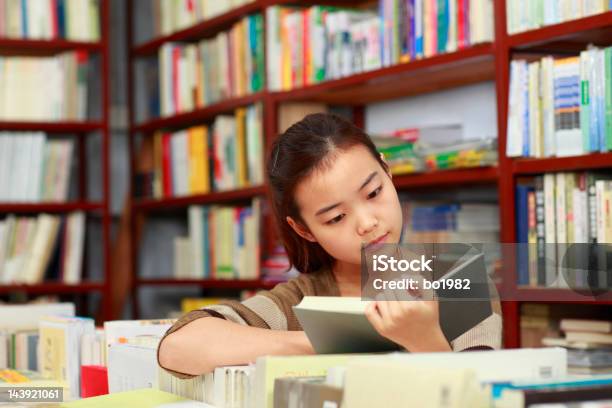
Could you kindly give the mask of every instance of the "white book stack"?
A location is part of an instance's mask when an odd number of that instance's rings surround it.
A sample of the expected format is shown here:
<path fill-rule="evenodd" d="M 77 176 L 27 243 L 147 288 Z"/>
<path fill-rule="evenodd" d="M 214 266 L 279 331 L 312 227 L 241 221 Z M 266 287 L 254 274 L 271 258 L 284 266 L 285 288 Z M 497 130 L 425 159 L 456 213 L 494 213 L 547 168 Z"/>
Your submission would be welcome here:
<path fill-rule="evenodd" d="M 65 382 L 69 389 L 71 399 L 80 397 L 81 339 L 83 335 L 96 333 L 93 319 L 76 317 L 50 317 L 42 318 L 39 325 L 40 346 L 39 353 L 39 369 L 42 375 L 46 378 Z"/>

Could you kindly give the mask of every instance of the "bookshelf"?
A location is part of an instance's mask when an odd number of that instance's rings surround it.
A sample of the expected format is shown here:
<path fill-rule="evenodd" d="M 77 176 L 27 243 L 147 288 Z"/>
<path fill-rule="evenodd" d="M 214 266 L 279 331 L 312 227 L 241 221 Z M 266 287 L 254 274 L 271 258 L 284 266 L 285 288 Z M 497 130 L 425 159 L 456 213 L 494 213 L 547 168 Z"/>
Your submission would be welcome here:
<path fill-rule="evenodd" d="M 0 131 L 18 131 L 44 132 L 50 136 L 57 135 L 72 139 L 74 143 L 74 155 L 79 163 L 77 174 L 70 174 L 78 179 L 76 198 L 65 202 L 0 202 L 0 211 L 1 215 L 14 214 L 18 216 L 43 213 L 56 214 L 65 214 L 75 211 L 84 211 L 86 219 L 93 217 L 100 222 L 102 238 L 98 244 L 102 255 L 102 276 L 100 280 L 89 280 L 87 268 L 82 264 L 82 279 L 79 283 L 71 284 L 60 282 L 47 281 L 37 284 L 0 284 L 0 294 L 9 296 L 20 295 L 32 296 L 43 295 L 78 296 L 77 303 L 87 307 L 82 301 L 91 294 L 99 294 L 100 300 L 96 319 L 100 322 L 114 318 L 109 307 L 110 287 L 110 252 L 111 240 L 110 187 L 109 183 L 110 171 L 109 145 L 110 141 L 109 126 L 109 45 L 108 41 L 109 19 L 109 0 L 99 0 L 100 40 L 92 42 L 76 41 L 62 39 L 44 40 L 0 38 L 0 55 L 4 57 L 48 57 L 71 51 L 83 51 L 96 56 L 99 81 L 99 88 L 94 90 L 99 101 L 99 113 L 97 119 L 45 121 L 14 121 L 0 120 Z M 101 193 L 99 198 L 93 199 L 88 198 L 86 141 L 94 134 L 100 135 L 100 147 L 99 151 L 101 174 Z"/>
<path fill-rule="evenodd" d="M 358 126 L 365 127 L 364 106 L 369 103 L 426 93 L 491 80 L 495 82 L 497 108 L 498 166 L 442 171 L 394 177 L 393 182 L 399 190 L 443 189 L 449 186 L 469 186 L 488 185 L 496 187 L 500 206 L 500 242 L 505 243 L 516 242 L 515 219 L 515 193 L 516 179 L 521 176 L 553 172 L 612 168 L 612 153 L 598 153 L 575 157 L 535 159 L 515 159 L 506 157 L 506 138 L 509 85 L 509 65 L 514 55 L 527 54 L 575 54 L 589 44 L 612 45 L 612 11 L 512 35 L 506 31 L 506 0 L 494 0 L 494 41 L 451 52 L 286 91 L 264 91 L 244 97 L 226 100 L 195 111 L 165 118 L 149 120 L 143 123 L 134 123 L 132 115 L 131 140 L 138 132 L 144 137 L 159 129 L 173 129 L 210 121 L 217 115 L 254 102 L 263 103 L 266 152 L 277 132 L 279 105 L 286 102 L 320 102 L 351 107 L 354 121 Z M 505 347 L 520 346 L 520 302 L 538 301 L 575 304 L 584 303 L 612 304 L 612 297 L 588 298 L 564 289 L 529 289 L 516 287 L 515 271 L 509 267 L 501 291 L 513 295 L 516 300 L 503 302 Z M 245 13 L 260 12 L 269 6 L 287 4 L 292 2 L 268 0 L 254 2 L 181 31 L 131 47 L 129 62 L 133 80 L 133 66 L 136 59 L 152 55 L 167 41 L 193 41 L 212 36 L 240 19 Z M 138 213 L 180 208 L 191 204 L 228 202 L 265 194 L 265 187 L 240 191 L 208 194 L 194 197 L 157 200 L 132 200 L 131 211 Z M 133 278 L 135 296 L 139 285 L 199 285 L 206 287 L 229 284 L 212 280 L 186 281 L 167 279 L 154 281 L 139 279 L 135 274 Z M 269 218 L 263 222 L 264 242 L 273 242 L 274 232 Z M 132 173 L 135 168 L 133 140 L 131 141 Z M 362 5 L 364 2 L 354 1 L 342 5 Z M 127 14 L 131 25 L 132 1 Z M 272 248 L 262 248 L 264 254 Z M 324 0 L 317 4 L 330 4 Z M 132 269 L 135 273 L 137 266 L 133 264 Z"/>

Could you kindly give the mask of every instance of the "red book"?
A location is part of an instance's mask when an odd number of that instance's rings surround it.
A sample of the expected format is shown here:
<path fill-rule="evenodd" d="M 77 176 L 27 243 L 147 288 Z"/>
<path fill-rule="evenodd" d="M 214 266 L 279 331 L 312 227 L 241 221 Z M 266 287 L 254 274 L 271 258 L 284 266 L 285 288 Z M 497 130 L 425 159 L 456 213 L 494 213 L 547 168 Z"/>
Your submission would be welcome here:
<path fill-rule="evenodd" d="M 162 136 L 162 181 L 163 197 L 173 197 L 172 171 L 171 148 L 171 143 L 170 145 L 172 134 L 170 133 L 164 133 Z"/>
<path fill-rule="evenodd" d="M 466 14 L 465 16 L 466 11 L 467 1 L 465 0 L 458 0 L 457 5 L 457 45 L 458 49 L 462 49 L 466 46 L 465 37 L 466 32 L 465 28 L 466 22 Z"/>
<path fill-rule="evenodd" d="M 52 27 L 52 38 L 58 38 L 59 36 L 59 27 L 58 25 L 59 23 L 57 5 L 57 0 L 52 0 L 49 2 L 50 10 L 50 15 Z"/>
<path fill-rule="evenodd" d="M 107 367 L 92 365 L 89 366 L 85 365 L 81 367 L 81 398 L 85 398 L 103 395 L 109 394 L 108 387 L 108 374 Z"/>
<path fill-rule="evenodd" d="M 181 48 L 175 45 L 172 49 L 172 90 L 173 112 L 176 113 L 181 111 L 180 98 L 180 77 L 179 72 L 181 53 Z"/>

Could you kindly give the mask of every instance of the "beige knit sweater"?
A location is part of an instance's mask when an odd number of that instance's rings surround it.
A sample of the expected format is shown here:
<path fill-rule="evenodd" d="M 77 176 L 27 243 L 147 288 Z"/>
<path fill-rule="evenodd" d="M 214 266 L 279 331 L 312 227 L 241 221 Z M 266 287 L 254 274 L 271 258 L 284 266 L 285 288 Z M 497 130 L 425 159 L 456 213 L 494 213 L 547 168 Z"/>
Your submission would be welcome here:
<path fill-rule="evenodd" d="M 292 308 L 300 302 L 304 296 L 340 296 L 339 288 L 331 272 L 324 270 L 309 274 L 303 274 L 286 282 L 279 284 L 269 291 L 263 291 L 252 297 L 242 302 L 228 300 L 213 306 L 208 306 L 204 309 L 192 311 L 184 315 L 173 324 L 161 340 L 160 345 L 167 336 L 193 321 L 200 318 L 209 317 L 221 318 L 243 325 L 276 330 L 302 330 Z M 478 325 L 451 342 L 451 346 L 454 351 L 461 351 L 475 349 L 497 349 L 501 348 L 502 330 L 501 307 L 496 300 L 493 304 L 494 313 Z M 190 378 L 195 376 L 165 369 L 178 378 Z"/>

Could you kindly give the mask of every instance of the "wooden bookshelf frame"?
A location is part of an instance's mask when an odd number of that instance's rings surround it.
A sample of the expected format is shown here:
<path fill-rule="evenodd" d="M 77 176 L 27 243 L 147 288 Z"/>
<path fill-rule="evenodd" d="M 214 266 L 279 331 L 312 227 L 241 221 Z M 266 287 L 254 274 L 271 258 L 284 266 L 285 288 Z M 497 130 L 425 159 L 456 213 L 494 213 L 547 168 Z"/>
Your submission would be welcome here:
<path fill-rule="evenodd" d="M 0 121 L 0 131 L 42 131 L 51 134 L 55 133 L 70 134 L 75 137 L 75 152 L 80 164 L 78 172 L 78 200 L 68 202 L 0 203 L 0 213 L 32 214 L 39 213 L 65 213 L 78 210 L 85 211 L 88 215 L 99 214 L 102 233 L 101 247 L 103 264 L 102 269 L 102 280 L 98 282 L 90 282 L 84 274 L 82 282 L 73 285 L 60 282 L 46 282 L 31 285 L 17 284 L 0 285 L 0 295 L 17 293 L 29 295 L 40 295 L 44 294 L 69 295 L 97 293 L 101 294 L 99 314 L 95 317 L 98 323 L 116 318 L 112 313 L 110 307 L 110 283 L 111 279 L 110 268 L 110 228 L 111 224 L 110 203 L 110 142 L 109 109 L 110 98 L 109 93 L 109 0 L 100 0 L 100 42 L 86 42 L 63 40 L 37 40 L 4 38 L 0 39 L 0 56 L 49 56 L 68 51 L 86 51 L 100 55 L 101 101 L 101 116 L 100 120 L 43 122 L 33 121 Z M 102 176 L 102 198 L 98 201 L 89 201 L 86 197 L 86 185 L 87 175 L 85 163 L 86 157 L 84 138 L 95 132 L 101 135 L 101 147 L 100 151 Z"/>
<path fill-rule="evenodd" d="M 505 243 L 516 242 L 515 219 L 515 185 L 517 177 L 548 172 L 612 169 L 612 153 L 598 153 L 577 157 L 534 159 L 512 159 L 505 156 L 509 84 L 509 64 L 514 55 L 527 54 L 576 54 L 590 43 L 602 46 L 612 45 L 612 11 L 512 35 L 506 32 L 506 0 L 494 0 L 494 41 L 452 52 L 283 92 L 263 92 L 246 97 L 227 100 L 196 111 L 133 125 L 130 133 L 146 135 L 162 128 L 172 129 L 210 121 L 217 115 L 254 102 L 263 102 L 266 152 L 277 133 L 278 105 L 291 101 L 314 101 L 352 106 L 355 124 L 365 128 L 364 104 L 414 95 L 490 80 L 495 82 L 497 108 L 498 166 L 451 170 L 394 177 L 394 183 L 399 190 L 422 189 L 438 189 L 461 185 L 466 186 L 487 184 L 497 186 L 500 208 L 500 242 Z M 564 289 L 531 289 L 516 287 L 516 276 L 507 276 L 504 280 L 503 292 L 515 294 L 517 301 L 502 301 L 504 320 L 504 345 L 511 348 L 520 346 L 520 305 L 522 301 L 530 301 L 535 290 L 544 302 L 612 304 L 612 297 L 603 297 L 593 301 Z M 267 6 L 289 3 L 282 0 L 259 0 L 248 5 L 200 23 L 193 27 L 130 48 L 129 65 L 132 80 L 134 60 L 155 53 L 166 41 L 193 41 L 211 36 L 229 27 L 246 13 L 263 12 Z M 225 201 L 221 192 L 190 198 L 175 198 L 167 200 L 132 200 L 131 209 L 133 213 L 185 206 L 197 203 L 216 203 Z M 197 285 L 207 288 L 222 284 L 216 280 L 141 279 L 136 276 L 137 264 L 132 265 L 134 310 L 138 313 L 138 286 L 143 285 L 160 285 L 164 286 Z M 264 243 L 270 243 L 275 236 L 270 218 L 263 221 Z M 130 137 L 132 176 L 135 168 L 133 137 Z M 132 1 L 128 1 L 128 27 L 131 27 Z M 132 253 L 136 254 L 138 238 L 132 245 Z M 246 192 L 235 197 L 249 197 L 251 192 Z M 342 4 L 361 4 L 358 0 Z M 271 249 L 261 246 L 264 252 Z M 317 3 L 329 3 L 323 0 Z"/>

